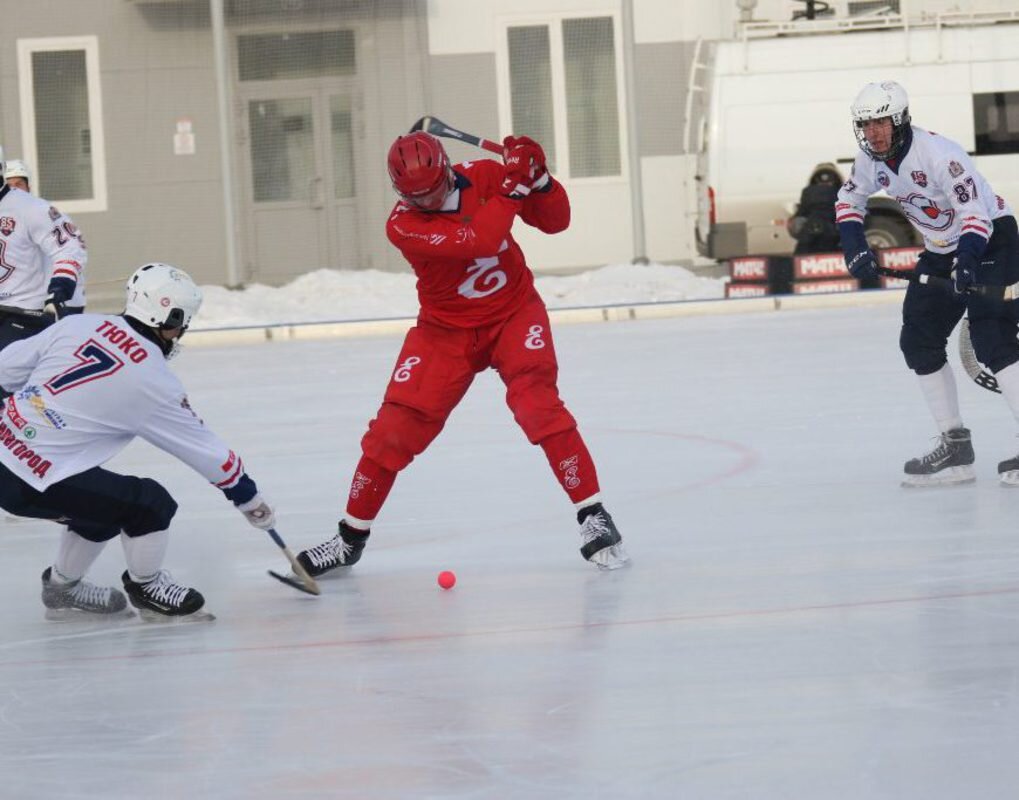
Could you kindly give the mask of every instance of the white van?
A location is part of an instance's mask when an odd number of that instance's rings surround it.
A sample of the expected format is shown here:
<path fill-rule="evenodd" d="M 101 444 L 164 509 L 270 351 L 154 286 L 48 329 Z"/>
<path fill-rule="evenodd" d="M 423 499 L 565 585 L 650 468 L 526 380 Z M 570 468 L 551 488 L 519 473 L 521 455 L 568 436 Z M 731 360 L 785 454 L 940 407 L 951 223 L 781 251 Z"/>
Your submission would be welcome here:
<path fill-rule="evenodd" d="M 838 29 L 849 21 L 746 24 L 743 40 L 717 43 L 713 58 L 708 109 L 700 141 L 695 182 L 698 190 L 697 245 L 701 255 L 721 259 L 750 254 L 790 254 L 795 244 L 784 226 L 816 164 L 834 161 L 846 178 L 858 148 L 850 123 L 849 105 L 866 82 L 895 79 L 908 91 L 913 124 L 959 141 L 998 194 L 1019 210 L 1019 11 L 981 14 L 977 25 L 972 14 L 945 13 L 906 23 L 900 16 L 871 19 L 881 30 Z M 919 245 L 920 240 L 890 197 L 878 196 L 872 199 L 867 228 L 872 247 Z"/>

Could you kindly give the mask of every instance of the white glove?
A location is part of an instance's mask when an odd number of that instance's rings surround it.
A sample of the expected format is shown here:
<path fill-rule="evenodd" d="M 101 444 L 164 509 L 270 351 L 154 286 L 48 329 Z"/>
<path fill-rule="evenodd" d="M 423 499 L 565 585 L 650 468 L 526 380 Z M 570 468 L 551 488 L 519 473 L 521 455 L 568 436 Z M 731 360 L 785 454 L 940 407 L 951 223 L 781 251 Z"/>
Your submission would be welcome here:
<path fill-rule="evenodd" d="M 245 503 L 236 506 L 252 526 L 261 530 L 268 530 L 276 526 L 276 517 L 273 509 L 260 494 L 256 493 L 253 498 Z"/>

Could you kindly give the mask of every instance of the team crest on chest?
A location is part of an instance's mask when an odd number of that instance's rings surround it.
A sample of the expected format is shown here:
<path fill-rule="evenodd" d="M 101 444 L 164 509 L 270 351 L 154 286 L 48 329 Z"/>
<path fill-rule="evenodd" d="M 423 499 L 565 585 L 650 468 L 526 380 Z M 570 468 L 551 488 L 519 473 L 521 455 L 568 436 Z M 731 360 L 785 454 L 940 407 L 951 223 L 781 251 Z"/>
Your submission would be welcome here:
<path fill-rule="evenodd" d="M 907 217 L 914 223 L 923 228 L 939 231 L 947 229 L 952 223 L 955 215 L 953 208 L 941 209 L 933 200 L 919 193 L 911 193 L 909 196 L 896 198 Z"/>
<path fill-rule="evenodd" d="M 888 176 L 885 172 L 882 171 L 877 174 L 877 181 L 882 187 L 887 188 L 890 184 L 890 180 Z"/>
<path fill-rule="evenodd" d="M 15 231 L 16 223 L 12 217 L 6 216 L 2 216 L 0 219 L 0 234 L 8 237 Z"/>
<path fill-rule="evenodd" d="M 922 188 L 926 188 L 928 185 L 928 179 L 924 171 L 919 170 L 911 171 L 911 177 L 914 183 Z"/>

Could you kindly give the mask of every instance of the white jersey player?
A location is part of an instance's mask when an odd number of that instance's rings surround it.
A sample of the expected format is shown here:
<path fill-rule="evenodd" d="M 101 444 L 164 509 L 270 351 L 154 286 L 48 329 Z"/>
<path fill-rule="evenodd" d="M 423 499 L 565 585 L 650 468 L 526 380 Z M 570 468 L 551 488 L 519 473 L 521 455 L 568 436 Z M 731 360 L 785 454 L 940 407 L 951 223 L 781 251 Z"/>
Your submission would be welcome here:
<path fill-rule="evenodd" d="M 72 272 L 77 272 L 76 285 L 70 298 L 63 301 L 58 288 L 52 285 L 47 285 L 47 296 L 55 295 L 55 302 L 65 302 L 64 309 L 55 309 L 63 313 L 81 313 L 86 305 L 84 272 L 87 264 L 87 251 L 84 240 L 79 230 L 67 215 L 57 211 L 49 201 L 41 199 L 42 203 L 46 204 L 47 218 L 59 213 L 59 221 L 50 227 L 55 243 L 65 251 L 59 257 L 44 260 L 55 267 L 51 270 L 50 281 L 54 277 L 69 280 L 73 278 Z M 31 182 L 33 178 L 32 172 L 27 163 L 20 159 L 8 159 L 3 165 L 3 181 L 13 189 L 19 189 L 32 195 Z M 56 266 L 61 260 L 67 260 L 67 264 Z M 80 265 L 76 270 L 74 264 Z"/>
<path fill-rule="evenodd" d="M 5 184 L 0 190 L 0 349 L 15 340 L 31 335 L 51 320 L 41 318 L 38 312 L 46 309 L 52 317 L 62 316 L 67 306 L 84 307 L 84 272 L 87 262 L 87 250 L 79 231 L 70 219 L 47 201 Z"/>
<path fill-rule="evenodd" d="M 0 387 L 11 393 L 0 416 L 0 505 L 12 514 L 61 521 L 67 525 L 56 562 L 43 573 L 43 602 L 59 617 L 69 610 L 113 614 L 126 610 L 125 597 L 116 589 L 93 586 L 82 578 L 109 539 L 121 534 L 128 568 L 122 579 L 130 601 L 146 615 L 185 616 L 199 611 L 205 601 L 197 591 L 174 583 L 162 564 L 176 503 L 163 487 L 151 479 L 123 476 L 101 468 L 137 435 L 182 460 L 224 492 L 254 526 L 265 530 L 275 525 L 274 514 L 244 470 L 243 463 L 191 410 L 184 388 L 167 366 L 201 301 L 201 292 L 186 273 L 164 263 L 141 266 L 129 280 L 124 316 L 86 314 L 69 316 L 34 336 L 11 344 L 0 353 Z"/>
<path fill-rule="evenodd" d="M 954 376 L 946 355 L 947 338 L 966 312 L 977 358 L 995 374 L 1003 394 L 1019 422 L 1019 304 L 997 300 L 971 290 L 975 285 L 1006 286 L 1019 281 L 1019 233 L 1011 207 L 993 189 L 958 143 L 911 124 L 907 94 L 899 84 L 890 81 L 865 85 L 851 107 L 853 126 L 860 148 L 851 175 L 838 194 L 836 214 L 847 267 L 856 278 L 874 278 L 879 268 L 863 234 L 867 197 L 883 189 L 896 200 L 925 242 L 915 272 L 953 279 L 955 292 L 911 281 L 904 299 L 900 346 L 908 367 L 917 374 L 924 398 L 940 432 L 939 443 L 931 452 L 905 463 L 904 485 L 914 486 L 975 481 L 974 456 L 970 432 L 963 424 Z M 1019 486 L 1019 456 L 998 463 L 1002 483 Z"/>

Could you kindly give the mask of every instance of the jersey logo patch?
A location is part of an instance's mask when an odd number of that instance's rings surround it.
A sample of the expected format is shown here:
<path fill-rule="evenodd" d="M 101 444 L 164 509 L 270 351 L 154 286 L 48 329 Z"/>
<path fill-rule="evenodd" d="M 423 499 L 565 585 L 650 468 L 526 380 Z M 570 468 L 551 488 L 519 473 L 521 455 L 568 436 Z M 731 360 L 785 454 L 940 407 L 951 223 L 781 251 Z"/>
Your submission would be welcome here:
<path fill-rule="evenodd" d="M 883 187 L 887 188 L 890 184 L 890 180 L 887 174 L 882 171 L 877 174 L 877 182 Z"/>
<path fill-rule="evenodd" d="M 911 172 L 911 177 L 914 183 L 922 188 L 926 188 L 928 185 L 928 179 L 924 171 L 917 170 Z"/>
<path fill-rule="evenodd" d="M 951 160 L 948 165 L 948 171 L 952 177 L 958 177 L 964 172 L 964 168 L 957 161 Z"/>
<path fill-rule="evenodd" d="M 951 226 L 956 212 L 952 209 L 941 209 L 933 200 L 919 193 L 911 193 L 909 196 L 896 198 L 902 208 L 905 215 L 915 224 L 923 228 L 939 231 L 944 230 Z"/>
<path fill-rule="evenodd" d="M 16 225 L 15 221 L 12 217 L 4 216 L 0 218 L 0 235 L 9 236 L 14 232 Z"/>
<path fill-rule="evenodd" d="M 54 206 L 50 206 L 48 212 L 50 219 L 54 221 L 58 219 L 62 216 L 60 211 Z"/>

